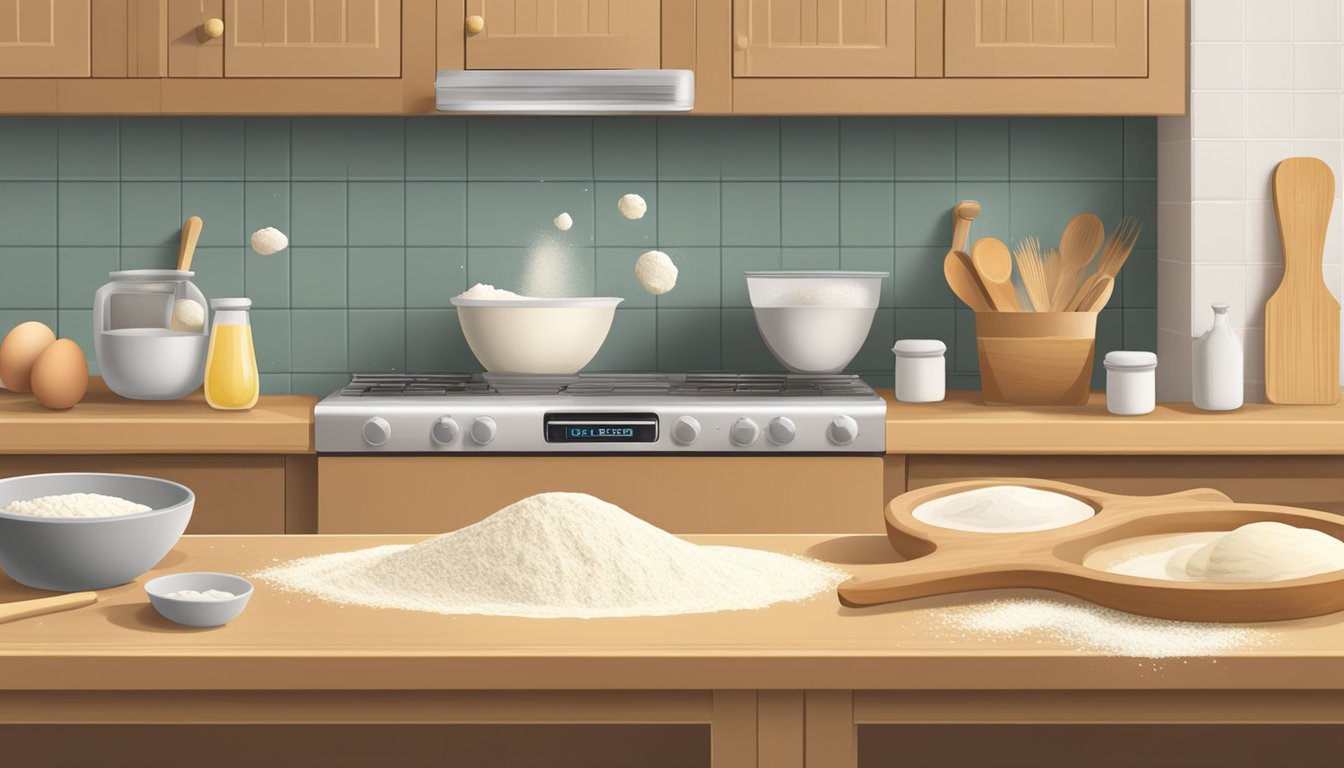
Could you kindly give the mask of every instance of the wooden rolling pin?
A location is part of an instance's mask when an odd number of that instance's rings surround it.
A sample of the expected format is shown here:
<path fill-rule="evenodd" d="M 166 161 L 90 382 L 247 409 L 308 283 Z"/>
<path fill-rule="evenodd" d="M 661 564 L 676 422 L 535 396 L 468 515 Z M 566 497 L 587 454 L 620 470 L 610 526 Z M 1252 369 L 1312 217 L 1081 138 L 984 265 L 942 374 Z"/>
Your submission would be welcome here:
<path fill-rule="evenodd" d="M 91 605 L 97 602 L 96 592 L 79 592 L 59 595 L 51 597 L 33 599 L 4 604 L 0 604 L 0 623 L 25 618 Z"/>

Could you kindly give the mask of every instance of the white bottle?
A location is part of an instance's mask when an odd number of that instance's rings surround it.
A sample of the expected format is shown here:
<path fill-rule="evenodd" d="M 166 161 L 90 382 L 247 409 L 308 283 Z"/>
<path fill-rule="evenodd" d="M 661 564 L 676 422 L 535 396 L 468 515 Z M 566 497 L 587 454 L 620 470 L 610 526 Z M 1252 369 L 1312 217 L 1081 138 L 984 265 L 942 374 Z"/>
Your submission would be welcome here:
<path fill-rule="evenodd" d="M 1215 315 L 1213 326 L 1200 337 L 1194 340 L 1192 350 L 1193 402 L 1196 407 L 1205 410 L 1235 410 L 1244 404 L 1244 375 L 1242 346 L 1231 327 L 1228 318 L 1228 304 L 1212 304 Z"/>

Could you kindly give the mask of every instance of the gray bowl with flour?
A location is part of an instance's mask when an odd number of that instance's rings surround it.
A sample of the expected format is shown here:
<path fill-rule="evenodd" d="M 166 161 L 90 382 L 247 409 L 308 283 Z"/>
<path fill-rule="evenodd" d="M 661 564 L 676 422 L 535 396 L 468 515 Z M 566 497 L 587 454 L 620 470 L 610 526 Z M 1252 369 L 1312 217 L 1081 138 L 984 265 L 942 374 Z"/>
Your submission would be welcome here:
<path fill-rule="evenodd" d="M 151 507 L 149 512 L 111 517 L 36 517 L 0 512 L 0 569 L 18 583 L 34 588 L 57 591 L 93 590 L 128 583 L 154 567 L 175 545 L 189 522 L 195 499 L 192 490 L 178 483 L 153 477 L 100 473 L 53 473 L 0 479 L 0 511 L 14 501 L 74 493 L 90 493 L 118 497 Z"/>

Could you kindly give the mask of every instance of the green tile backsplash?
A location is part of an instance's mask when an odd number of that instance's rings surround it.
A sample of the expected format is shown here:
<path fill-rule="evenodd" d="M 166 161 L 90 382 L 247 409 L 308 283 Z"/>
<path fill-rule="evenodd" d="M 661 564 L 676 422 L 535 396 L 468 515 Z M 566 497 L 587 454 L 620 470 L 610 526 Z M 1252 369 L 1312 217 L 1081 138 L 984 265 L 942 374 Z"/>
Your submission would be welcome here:
<path fill-rule="evenodd" d="M 871 335 L 850 368 L 889 385 L 895 338 L 936 337 L 947 342 L 951 386 L 978 387 L 973 317 L 948 291 L 940 270 L 951 232 L 950 208 L 958 199 L 978 199 L 985 207 L 971 234 L 1014 240 L 1034 234 L 1051 244 L 1073 213 L 1093 210 L 1111 227 L 1126 213 L 1144 219 L 1144 233 L 1099 324 L 1099 356 L 1111 348 L 1155 349 L 1156 281 L 1156 120 L 1145 118 L 462 118 L 0 118 L 0 335 L 25 319 L 42 320 L 91 351 L 92 294 L 113 269 L 172 266 L 182 217 L 199 214 L 206 221 L 194 265 L 206 296 L 246 295 L 254 299 L 254 332 L 265 391 L 325 394 L 341 384 L 350 370 L 478 370 L 448 300 L 477 280 L 519 290 L 531 247 L 540 243 L 565 264 L 565 291 L 626 297 L 592 370 L 710 369 L 779 370 L 756 330 L 741 272 L 751 269 L 875 269 L 889 272 Z M 633 277 L 634 259 L 652 247 L 667 251 L 681 270 L 678 288 L 661 298 L 646 294 Z M 249 233 L 266 225 L 289 233 L 291 249 L 261 257 L 247 247 Z M 615 200 L 634 191 L 650 203 L 647 217 L 633 223 L 618 215 Z M 561 211 L 570 212 L 575 226 L 562 234 L 549 223 Z"/>

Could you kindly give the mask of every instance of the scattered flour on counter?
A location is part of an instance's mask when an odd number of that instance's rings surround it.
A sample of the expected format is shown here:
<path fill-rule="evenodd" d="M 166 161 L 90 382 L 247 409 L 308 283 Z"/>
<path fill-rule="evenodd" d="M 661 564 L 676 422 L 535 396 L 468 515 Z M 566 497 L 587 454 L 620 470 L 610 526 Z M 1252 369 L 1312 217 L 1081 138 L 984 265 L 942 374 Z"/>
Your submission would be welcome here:
<path fill-rule="evenodd" d="M 7 514 L 46 518 L 94 518 L 113 517 L 138 514 L 150 511 L 151 507 L 122 498 L 108 495 L 84 493 L 59 494 L 26 500 L 16 500 L 5 506 L 3 512 Z"/>
<path fill-rule="evenodd" d="M 1169 621 L 1130 614 L 1095 605 L 1039 599 L 1011 599 L 951 608 L 940 613 L 938 620 L 948 628 L 1000 638 L 1037 634 L 1057 643 L 1073 645 L 1076 651 L 1154 659 L 1209 656 L 1262 645 L 1263 631 L 1239 625 Z"/>
<path fill-rule="evenodd" d="M 492 285 L 477 283 L 454 298 L 482 300 L 515 300 L 529 298 L 507 290 L 497 288 Z"/>
<path fill-rule="evenodd" d="M 181 600 L 204 602 L 219 601 L 232 599 L 237 596 L 227 591 L 211 589 L 206 591 L 188 590 L 180 590 L 167 594 L 166 597 Z"/>
<path fill-rule="evenodd" d="M 938 498 L 921 504 L 912 511 L 912 516 L 924 523 L 938 527 L 971 532 L 1025 532 L 1049 530 L 1074 524 L 1093 517 L 1095 510 L 1089 505 L 1068 495 L 1023 486 L 1001 485 L 975 489 Z"/>
<path fill-rule="evenodd" d="M 545 618 L 571 618 L 651 616 L 762 608 L 775 603 L 802 600 L 833 589 L 849 574 L 816 561 L 761 550 L 693 544 L 668 533 L 603 500 L 582 493 L 543 493 L 520 500 L 476 524 L 412 545 L 391 545 L 301 559 L 265 569 L 254 575 L 283 589 L 306 593 L 337 603 L 451 614 L 476 614 Z"/>

